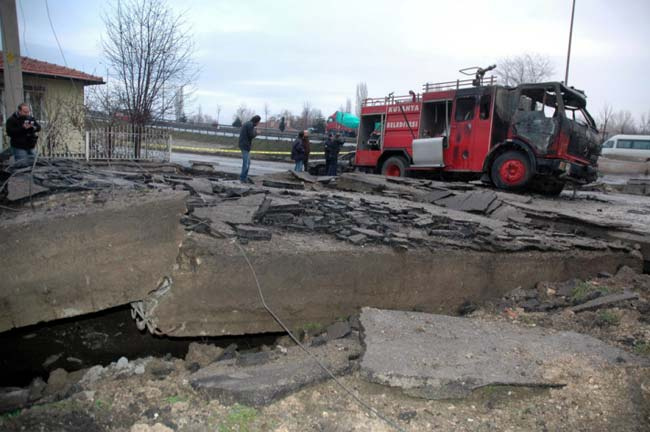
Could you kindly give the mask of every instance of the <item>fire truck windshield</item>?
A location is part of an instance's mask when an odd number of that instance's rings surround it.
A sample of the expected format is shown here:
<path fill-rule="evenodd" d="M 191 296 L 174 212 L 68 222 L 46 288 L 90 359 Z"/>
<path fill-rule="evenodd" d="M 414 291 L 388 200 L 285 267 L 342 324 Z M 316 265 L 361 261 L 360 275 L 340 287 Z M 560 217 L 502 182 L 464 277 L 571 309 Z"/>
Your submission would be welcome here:
<path fill-rule="evenodd" d="M 582 92 L 562 86 L 561 88 L 562 92 L 562 98 L 566 117 L 578 123 L 595 129 L 595 123 L 593 119 L 586 109 L 586 97 Z"/>

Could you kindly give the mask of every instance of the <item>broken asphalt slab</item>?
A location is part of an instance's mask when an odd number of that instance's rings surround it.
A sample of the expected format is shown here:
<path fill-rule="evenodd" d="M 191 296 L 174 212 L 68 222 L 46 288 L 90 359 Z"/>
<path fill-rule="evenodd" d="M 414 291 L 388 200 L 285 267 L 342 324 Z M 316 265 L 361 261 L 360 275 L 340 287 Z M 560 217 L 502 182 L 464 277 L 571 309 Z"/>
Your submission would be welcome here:
<path fill-rule="evenodd" d="M 250 367 L 243 367 L 235 359 L 213 363 L 191 375 L 189 381 L 193 388 L 211 398 L 217 398 L 223 403 L 229 404 L 238 403 L 253 406 L 263 406 L 305 387 L 328 379 L 329 375 L 310 357 L 298 347 L 291 347 L 286 355 L 270 356 L 267 362 L 261 364 L 254 362 Z M 361 346 L 357 340 L 349 338 L 309 349 L 314 355 L 336 375 L 341 375 L 351 371 L 354 366 L 353 360 L 360 356 Z"/>
<path fill-rule="evenodd" d="M 494 322 L 432 314 L 364 308 L 360 317 L 366 348 L 361 364 L 361 375 L 370 381 L 399 388 L 409 395 L 430 399 L 458 398 L 468 396 L 473 390 L 490 385 L 506 385 L 548 387 L 563 386 L 563 382 L 551 377 L 547 370 L 570 359 L 582 364 L 588 363 L 595 366 L 633 365 L 648 366 L 647 361 L 605 343 L 592 337 L 572 332 L 555 332 L 538 328 L 520 328 L 508 322 Z"/>
<path fill-rule="evenodd" d="M 596 298 L 579 305 L 572 307 L 571 310 L 576 313 L 586 311 L 599 309 L 599 308 L 612 306 L 625 301 L 635 300 L 639 298 L 639 295 L 636 293 L 627 292 L 625 293 L 608 295 Z"/>
<path fill-rule="evenodd" d="M 252 224 L 255 215 L 265 199 L 264 194 L 255 194 L 232 200 L 224 201 L 212 207 L 199 207 L 194 210 L 194 215 L 200 218 L 204 218 L 218 226 L 222 226 L 220 223 L 236 224 Z"/>
<path fill-rule="evenodd" d="M 48 191 L 48 188 L 40 186 L 34 183 L 29 174 L 23 174 L 19 175 L 16 175 L 10 178 L 7 185 L 7 200 L 12 201 L 16 201 Z"/>

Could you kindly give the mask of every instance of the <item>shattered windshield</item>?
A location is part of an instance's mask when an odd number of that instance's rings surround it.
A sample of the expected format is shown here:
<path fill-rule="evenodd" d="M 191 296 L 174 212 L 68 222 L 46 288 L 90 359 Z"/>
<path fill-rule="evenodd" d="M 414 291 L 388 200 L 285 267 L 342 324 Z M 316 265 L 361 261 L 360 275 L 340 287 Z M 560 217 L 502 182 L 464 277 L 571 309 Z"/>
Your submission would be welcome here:
<path fill-rule="evenodd" d="M 595 123 L 593 119 L 586 109 L 586 97 L 582 94 L 576 91 L 570 90 L 562 87 L 562 96 L 566 117 L 571 120 L 579 124 L 595 128 Z"/>

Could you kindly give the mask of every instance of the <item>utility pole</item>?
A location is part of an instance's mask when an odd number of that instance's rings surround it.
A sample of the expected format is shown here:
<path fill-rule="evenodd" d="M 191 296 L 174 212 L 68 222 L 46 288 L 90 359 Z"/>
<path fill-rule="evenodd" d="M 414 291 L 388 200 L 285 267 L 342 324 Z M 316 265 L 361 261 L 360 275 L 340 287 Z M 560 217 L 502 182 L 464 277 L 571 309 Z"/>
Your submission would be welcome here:
<path fill-rule="evenodd" d="M 23 102 L 23 86 L 20 50 L 19 43 L 19 33 L 15 0 L 0 0 L 0 23 L 2 34 L 2 41 L 4 88 L 4 101 L 5 113 L 7 116 L 15 111 L 19 103 Z"/>
<path fill-rule="evenodd" d="M 568 87 L 568 78 L 569 72 L 570 56 L 571 50 L 572 34 L 574 18 L 575 6 L 575 0 L 573 0 L 572 3 L 572 11 L 571 16 L 570 29 L 568 47 L 566 66 L 565 78 L 564 82 Z"/>

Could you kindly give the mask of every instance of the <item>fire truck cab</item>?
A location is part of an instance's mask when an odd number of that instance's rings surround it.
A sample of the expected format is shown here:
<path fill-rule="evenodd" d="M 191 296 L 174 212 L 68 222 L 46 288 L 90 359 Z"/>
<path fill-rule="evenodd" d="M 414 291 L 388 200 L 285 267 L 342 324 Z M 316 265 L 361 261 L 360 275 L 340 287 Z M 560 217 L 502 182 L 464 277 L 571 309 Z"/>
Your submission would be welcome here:
<path fill-rule="evenodd" d="M 407 96 L 390 96 L 363 100 L 357 142 L 355 165 L 362 170 L 393 176 L 404 176 L 410 172 L 421 171 L 442 174 L 465 179 L 481 179 L 505 190 L 519 190 L 531 188 L 543 193 L 558 194 L 567 182 L 585 183 L 595 180 L 600 144 L 594 121 L 586 109 L 586 96 L 580 91 L 557 82 L 527 84 L 511 87 L 496 85 L 494 77 L 484 78 L 477 74 L 477 79 L 425 84 L 421 95 L 412 92 Z"/>

